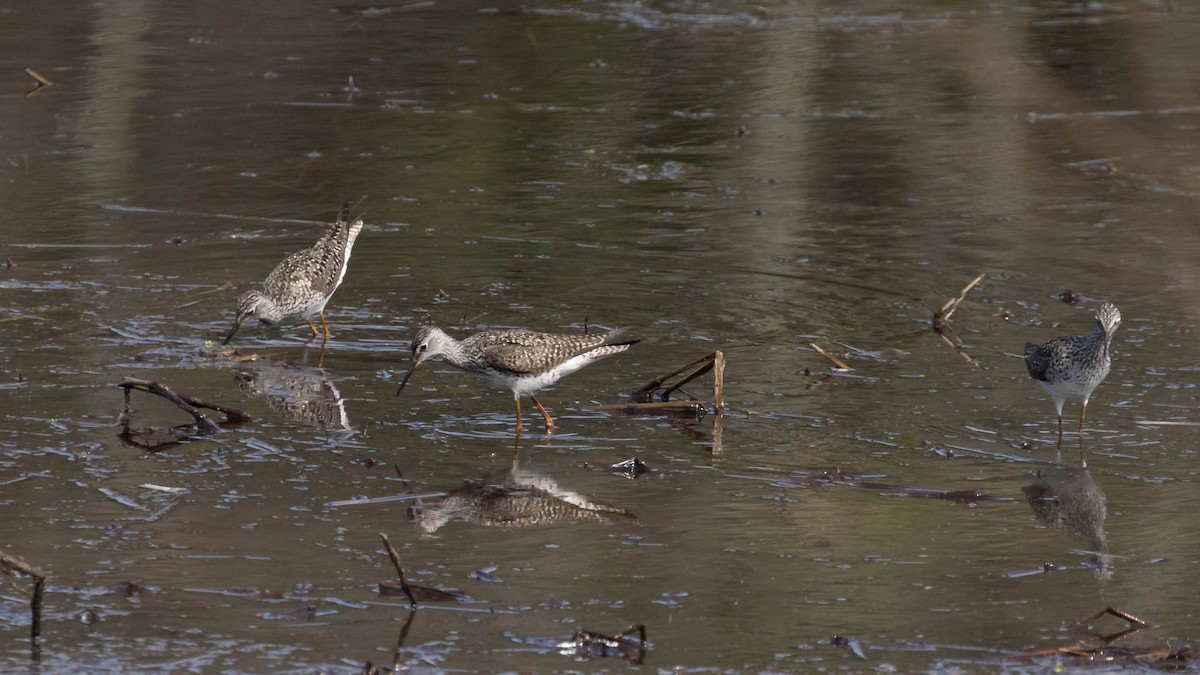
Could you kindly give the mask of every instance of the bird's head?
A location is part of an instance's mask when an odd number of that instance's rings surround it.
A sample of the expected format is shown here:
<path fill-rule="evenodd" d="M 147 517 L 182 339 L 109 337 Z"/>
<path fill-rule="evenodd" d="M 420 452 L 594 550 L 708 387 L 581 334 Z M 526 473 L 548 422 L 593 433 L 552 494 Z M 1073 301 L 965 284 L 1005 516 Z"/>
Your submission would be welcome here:
<path fill-rule="evenodd" d="M 418 366 L 425 361 L 431 358 L 442 354 L 444 346 L 449 338 L 444 332 L 435 326 L 427 325 L 421 328 L 412 341 L 410 347 L 412 358 L 412 363 L 409 370 L 397 391 L 397 395 L 399 395 Z"/>
<path fill-rule="evenodd" d="M 1096 319 L 1099 327 L 1103 330 L 1105 334 L 1111 336 L 1121 322 L 1121 315 L 1119 310 L 1114 304 L 1106 302 L 1099 307 L 1096 313 Z"/>
<path fill-rule="evenodd" d="M 224 344 L 228 344 L 234 335 L 245 321 L 252 317 L 258 318 L 263 324 L 272 325 L 280 319 L 276 310 L 275 304 L 258 290 L 252 290 L 244 293 L 238 298 L 234 322 L 230 331 L 224 339 Z"/>

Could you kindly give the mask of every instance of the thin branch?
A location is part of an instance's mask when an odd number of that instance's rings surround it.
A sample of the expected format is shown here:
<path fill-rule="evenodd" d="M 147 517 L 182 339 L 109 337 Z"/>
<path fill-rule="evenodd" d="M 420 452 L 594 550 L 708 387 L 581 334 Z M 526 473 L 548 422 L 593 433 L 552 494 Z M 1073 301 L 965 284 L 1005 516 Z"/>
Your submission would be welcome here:
<path fill-rule="evenodd" d="M 391 544 L 386 534 L 381 532 L 377 534 L 381 539 L 388 555 L 396 569 L 401 587 L 410 602 L 411 609 L 415 610 L 417 607 L 417 602 L 407 581 L 399 558 L 399 554 Z"/>
<path fill-rule="evenodd" d="M 841 372 L 850 372 L 852 369 L 839 359 L 831 354 L 827 352 L 815 343 L 809 343 L 809 346 L 819 354 L 831 362 L 835 367 L 835 369 Z"/>

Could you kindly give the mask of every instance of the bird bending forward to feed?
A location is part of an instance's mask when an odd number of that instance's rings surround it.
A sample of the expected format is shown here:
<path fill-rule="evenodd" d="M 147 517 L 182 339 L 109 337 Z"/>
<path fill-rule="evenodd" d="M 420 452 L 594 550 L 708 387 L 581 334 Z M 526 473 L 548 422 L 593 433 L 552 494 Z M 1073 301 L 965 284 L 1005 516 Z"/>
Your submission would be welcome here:
<path fill-rule="evenodd" d="M 311 247 L 293 254 L 276 266 L 263 283 L 262 291 L 254 290 L 245 292 L 238 299 L 234 323 L 223 344 L 228 344 L 243 323 L 252 317 L 267 325 L 272 325 L 290 317 L 299 316 L 308 322 L 314 338 L 321 334 L 311 320 L 319 316 L 324 333 L 323 342 L 331 337 L 323 313 L 325 306 L 344 278 L 354 243 L 363 226 L 362 218 L 350 222 L 350 204 L 343 203 L 337 222 Z"/>
<path fill-rule="evenodd" d="M 1051 397 L 1058 417 L 1059 434 L 1058 439 L 1060 446 L 1062 439 L 1062 410 L 1064 402 L 1069 398 L 1081 400 L 1081 410 L 1078 431 L 1081 444 L 1087 404 L 1091 394 L 1109 373 L 1111 365 L 1110 345 L 1114 333 L 1121 320 L 1120 311 L 1111 303 L 1103 303 L 1096 312 L 1096 328 L 1090 335 L 1057 337 L 1042 345 L 1026 343 L 1024 355 L 1029 375 L 1038 381 Z"/>
<path fill-rule="evenodd" d="M 534 395 L 563 377 L 603 357 L 625 351 L 640 340 L 622 340 L 623 329 L 616 329 L 604 334 L 551 334 L 522 329 L 487 330 L 473 334 L 460 341 L 435 326 L 421 327 L 411 344 L 412 364 L 397 391 L 399 395 L 418 366 L 428 359 L 439 356 L 454 367 L 479 376 L 495 386 L 512 390 L 516 409 L 516 433 L 521 434 L 520 398 L 528 395 L 544 419 L 548 433 L 554 429 L 554 421 Z"/>

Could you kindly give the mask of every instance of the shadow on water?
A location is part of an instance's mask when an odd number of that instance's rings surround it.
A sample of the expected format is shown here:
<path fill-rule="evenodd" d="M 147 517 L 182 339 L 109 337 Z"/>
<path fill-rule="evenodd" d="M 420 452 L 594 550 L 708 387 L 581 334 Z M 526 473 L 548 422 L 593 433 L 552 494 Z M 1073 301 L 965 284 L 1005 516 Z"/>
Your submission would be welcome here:
<path fill-rule="evenodd" d="M 600 520 L 611 517 L 633 518 L 634 514 L 624 509 L 595 502 L 573 491 L 562 488 L 557 481 L 528 462 L 514 461 L 510 467 L 487 472 L 479 478 L 465 480 L 463 484 L 442 497 L 420 500 L 409 508 L 409 515 L 425 533 L 433 533 L 451 522 L 458 521 L 486 527 L 521 527 L 582 520 Z"/>
<path fill-rule="evenodd" d="M 239 369 L 234 374 L 234 381 L 238 391 L 246 395 L 266 399 L 271 407 L 288 421 L 328 431 L 349 433 L 353 431 L 341 393 L 328 373 L 318 368 L 280 364 L 255 363 Z"/>
<path fill-rule="evenodd" d="M 1087 468 L 1082 466 L 1053 465 L 1040 469 L 1036 474 L 1032 484 L 1021 489 L 1039 522 L 1083 541 L 1087 547 L 1097 579 L 1111 578 L 1113 557 L 1106 555 L 1110 546 L 1103 526 L 1108 513 L 1106 496 Z"/>

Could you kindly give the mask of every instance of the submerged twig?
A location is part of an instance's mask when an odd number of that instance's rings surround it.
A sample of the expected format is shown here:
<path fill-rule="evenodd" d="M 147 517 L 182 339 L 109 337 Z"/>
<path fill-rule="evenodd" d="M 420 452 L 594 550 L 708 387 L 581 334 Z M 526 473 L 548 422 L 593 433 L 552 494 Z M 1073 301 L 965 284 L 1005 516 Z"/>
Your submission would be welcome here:
<path fill-rule="evenodd" d="M 220 430 L 219 426 L 197 409 L 202 408 L 216 411 L 225 415 L 225 422 L 229 424 L 245 423 L 253 420 L 252 416 L 241 410 L 209 402 L 184 394 L 177 394 L 161 383 L 133 378 L 126 378 L 116 386 L 123 388 L 126 394 L 126 404 L 125 417 L 128 415 L 129 391 L 134 389 L 166 398 L 192 416 L 195 420 L 200 433 L 214 433 Z"/>
<path fill-rule="evenodd" d="M 386 534 L 381 532 L 378 534 L 384 545 L 387 553 L 396 570 L 399 580 L 400 586 L 410 603 L 410 608 L 413 610 L 417 609 L 417 602 L 407 581 L 399 558 L 399 554 L 391 544 Z"/>
<path fill-rule="evenodd" d="M 34 581 L 30 602 L 31 610 L 31 643 L 35 643 L 40 633 L 42 602 L 45 580 L 45 575 L 39 570 L 31 566 L 23 560 L 0 550 L 0 570 L 11 576 L 17 573 L 31 577 Z"/>
<path fill-rule="evenodd" d="M 208 423 L 204 428 L 211 426 L 210 431 L 220 431 L 215 424 L 195 408 L 201 408 L 219 412 L 225 416 L 227 424 L 243 424 L 254 420 L 250 413 L 227 406 L 216 404 L 185 394 L 176 394 L 164 384 L 131 377 L 127 377 L 118 384 L 120 388 L 125 389 L 126 395 L 132 389 L 136 389 L 140 392 L 161 396 L 184 410 L 194 418 L 204 418 Z M 202 424 L 199 419 L 196 424 Z"/>
<path fill-rule="evenodd" d="M 980 274 L 971 281 L 954 297 L 949 300 L 938 310 L 933 314 L 931 328 L 936 333 L 953 349 L 969 362 L 978 367 L 978 363 L 968 354 L 962 350 L 963 342 L 952 329 L 950 325 L 950 317 L 962 302 L 970 291 L 984 279 L 985 274 Z"/>
<path fill-rule="evenodd" d="M 1110 606 L 1107 606 L 1100 610 L 1071 624 L 1072 628 L 1086 631 L 1106 642 L 1112 642 L 1118 638 L 1143 629 L 1149 627 L 1149 623 L 1128 613 Z M 1128 628 L 1112 634 L 1100 634 L 1091 627 L 1096 620 L 1105 615 L 1113 616 L 1128 623 Z"/>
<path fill-rule="evenodd" d="M 49 80 L 44 77 L 39 73 L 31 68 L 26 68 L 25 72 L 36 80 L 37 84 L 25 93 L 25 96 L 29 96 L 52 84 Z"/>
<path fill-rule="evenodd" d="M 252 417 L 244 411 L 208 402 L 183 394 L 178 394 L 161 383 L 133 378 L 127 378 L 116 385 L 124 390 L 124 407 L 120 419 L 122 430 L 118 437 L 136 446 L 149 450 L 155 450 L 165 445 L 174 445 L 193 435 L 208 435 L 220 431 L 221 427 L 206 416 L 200 409 L 216 410 L 225 416 L 224 425 L 234 425 L 251 421 Z M 131 405 L 130 392 L 134 389 L 163 397 L 193 417 L 194 425 L 182 425 L 168 429 L 140 429 L 136 431 L 130 429 Z M 149 439 L 155 436 L 162 436 L 167 439 L 159 443 L 155 443 L 150 440 L 139 442 L 138 437 Z"/>
<path fill-rule="evenodd" d="M 819 354 L 827 359 L 834 365 L 835 369 L 841 372 L 848 372 L 854 370 L 835 356 L 829 353 L 815 343 L 809 343 L 809 346 Z"/>
<path fill-rule="evenodd" d="M 980 274 L 965 286 L 956 297 L 949 299 L 934 315 L 934 331 L 939 330 L 939 325 L 943 325 L 948 322 L 951 316 L 972 289 L 982 281 L 986 274 Z"/>

